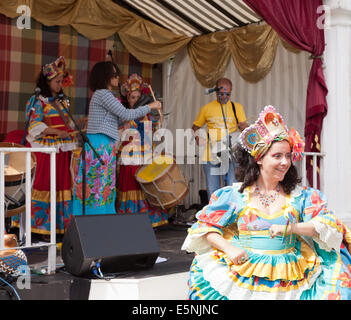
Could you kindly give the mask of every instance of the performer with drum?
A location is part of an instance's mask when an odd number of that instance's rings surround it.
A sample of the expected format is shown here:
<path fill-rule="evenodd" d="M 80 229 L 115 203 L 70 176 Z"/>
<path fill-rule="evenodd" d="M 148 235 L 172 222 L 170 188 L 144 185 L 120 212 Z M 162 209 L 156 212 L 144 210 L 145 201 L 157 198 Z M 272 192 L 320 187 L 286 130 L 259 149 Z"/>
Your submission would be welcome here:
<path fill-rule="evenodd" d="M 68 224 L 72 214 L 72 199 L 70 166 L 71 156 L 71 151 L 78 147 L 71 133 L 72 124 L 66 111 L 67 103 L 58 99 L 58 95 L 63 93 L 63 87 L 68 86 L 72 83 L 71 78 L 65 68 L 65 59 L 61 56 L 55 61 L 49 64 L 43 66 L 37 80 L 37 84 L 36 94 L 29 99 L 26 105 L 26 118 L 28 125 L 28 130 L 26 138 L 32 147 L 52 147 L 57 149 L 56 160 L 56 229 L 57 234 L 63 234 Z M 31 230 L 35 233 L 43 235 L 43 240 L 49 240 L 50 226 L 50 155 L 45 153 L 35 153 L 36 157 L 37 167 L 32 192 L 32 202 L 31 206 L 32 217 L 31 221 L 32 225 Z M 17 227 L 20 225 L 17 217 L 13 219 L 13 225 Z"/>
<path fill-rule="evenodd" d="M 152 149 L 153 145 L 149 135 L 144 133 L 148 130 L 154 132 L 159 126 L 159 117 L 149 113 L 146 117 L 126 122 L 119 130 L 125 134 L 130 134 L 132 141 L 127 141 L 123 142 L 120 148 L 120 164 L 118 188 L 118 196 L 116 206 L 117 213 L 148 213 L 151 223 L 154 228 L 168 223 L 168 219 L 167 210 L 160 207 L 154 207 L 147 201 L 146 196 L 135 176 L 136 172 L 140 168 L 143 161 L 137 161 L 145 159 L 148 156 L 152 156 Z M 144 101 L 152 100 L 150 89 L 148 84 L 144 82 L 142 78 L 136 74 L 132 74 L 122 86 L 121 91 L 122 96 L 126 99 L 125 104 L 127 108 L 134 109 Z M 134 152 L 129 152 L 130 149 Z"/>
<path fill-rule="evenodd" d="M 161 104 L 158 100 L 135 109 L 126 109 L 113 94 L 112 89 L 118 86 L 120 73 L 118 68 L 112 61 L 103 61 L 95 64 L 90 74 L 89 83 L 90 89 L 94 92 L 89 107 L 87 135 L 91 145 L 86 144 L 85 148 L 86 170 L 85 205 L 85 214 L 112 214 L 116 213 L 115 203 L 116 199 L 116 157 L 117 149 L 116 145 L 120 140 L 118 130 L 118 126 L 124 121 L 129 121 L 143 117 L 149 113 L 152 109 L 161 110 Z M 83 215 L 83 169 L 82 161 L 79 161 L 75 174 L 73 189 L 74 199 L 74 215 Z"/>

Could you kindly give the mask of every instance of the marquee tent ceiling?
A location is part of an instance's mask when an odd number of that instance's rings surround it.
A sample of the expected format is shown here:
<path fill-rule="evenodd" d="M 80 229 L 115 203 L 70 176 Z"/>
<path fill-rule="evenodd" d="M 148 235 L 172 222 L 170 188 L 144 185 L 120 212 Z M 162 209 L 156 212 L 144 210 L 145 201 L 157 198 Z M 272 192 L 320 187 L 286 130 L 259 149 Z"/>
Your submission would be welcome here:
<path fill-rule="evenodd" d="M 213 32 L 232 29 L 264 20 L 255 13 L 241 0 L 112 0 L 117 4 L 148 20 L 149 20 L 177 34 L 193 37 Z"/>

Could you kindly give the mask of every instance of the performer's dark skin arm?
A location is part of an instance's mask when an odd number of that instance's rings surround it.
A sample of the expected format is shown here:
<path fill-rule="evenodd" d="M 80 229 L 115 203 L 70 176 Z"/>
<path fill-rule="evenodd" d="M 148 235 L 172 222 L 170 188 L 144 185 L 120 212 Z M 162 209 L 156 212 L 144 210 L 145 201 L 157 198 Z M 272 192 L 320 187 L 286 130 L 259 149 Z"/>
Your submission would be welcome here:
<path fill-rule="evenodd" d="M 249 126 L 247 122 L 247 121 L 243 122 L 239 122 L 238 125 L 239 130 L 242 131 Z"/>

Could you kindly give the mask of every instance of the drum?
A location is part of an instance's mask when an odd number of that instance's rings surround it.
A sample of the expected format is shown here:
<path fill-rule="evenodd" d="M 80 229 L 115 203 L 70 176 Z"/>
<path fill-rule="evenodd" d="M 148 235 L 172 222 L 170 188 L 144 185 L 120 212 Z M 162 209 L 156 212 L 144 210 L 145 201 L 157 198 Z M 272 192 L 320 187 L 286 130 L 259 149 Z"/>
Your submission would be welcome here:
<path fill-rule="evenodd" d="M 22 152 L 13 152 L 9 153 L 5 153 L 5 168 L 4 172 L 5 178 L 5 211 L 6 217 L 10 217 L 21 213 L 25 211 L 25 183 L 26 161 L 26 153 Z M 10 142 L 0 142 L 0 148 L 24 148 L 24 146 L 22 145 Z M 33 181 L 36 163 L 36 159 L 34 153 L 31 153 L 31 177 Z"/>
<path fill-rule="evenodd" d="M 189 192 L 189 185 L 187 180 L 185 179 L 175 161 L 172 157 L 166 156 L 157 157 L 152 164 L 142 166 L 136 171 L 135 177 L 138 182 L 145 193 L 150 204 L 154 206 L 163 208 L 164 209 L 173 207 L 182 201 Z"/>
<path fill-rule="evenodd" d="M 4 244 L 6 249 L 9 249 L 7 250 L 1 250 L 0 252 L 0 256 L 5 256 L 13 254 L 15 254 L 16 250 L 17 249 L 10 249 L 18 246 L 16 234 L 5 234 L 4 237 Z"/>

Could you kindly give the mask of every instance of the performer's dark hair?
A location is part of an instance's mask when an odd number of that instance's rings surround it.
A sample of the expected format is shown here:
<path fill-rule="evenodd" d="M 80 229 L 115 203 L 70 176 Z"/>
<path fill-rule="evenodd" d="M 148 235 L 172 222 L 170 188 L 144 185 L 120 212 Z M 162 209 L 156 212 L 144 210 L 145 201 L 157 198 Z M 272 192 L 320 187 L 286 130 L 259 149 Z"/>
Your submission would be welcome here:
<path fill-rule="evenodd" d="M 95 91 L 101 89 L 107 89 L 110 82 L 115 73 L 114 68 L 118 74 L 116 75 L 120 75 L 120 71 L 118 67 L 113 63 L 110 61 L 102 61 L 95 64 L 91 71 L 89 79 L 89 86 L 92 91 Z"/>
<path fill-rule="evenodd" d="M 242 193 L 245 188 L 252 185 L 258 179 L 260 172 L 259 166 L 251 155 L 239 144 L 238 142 L 234 148 L 234 156 L 236 160 L 238 165 L 235 169 L 235 176 L 238 181 L 242 183 L 241 187 L 238 191 Z M 294 164 L 292 162 L 291 165 L 283 180 L 280 183 L 283 189 L 286 194 L 290 194 L 295 188 L 297 184 L 301 182 L 301 178 L 299 178 L 297 170 Z"/>
<path fill-rule="evenodd" d="M 37 87 L 40 88 L 40 93 L 42 96 L 47 98 L 52 97 L 52 95 L 49 84 L 49 81 L 46 76 L 44 76 L 43 72 L 40 72 L 40 73 L 37 79 L 36 84 Z M 61 93 L 63 93 L 62 88 L 60 92 Z"/>

